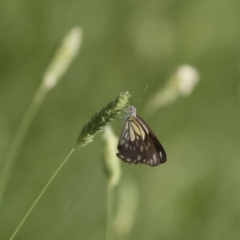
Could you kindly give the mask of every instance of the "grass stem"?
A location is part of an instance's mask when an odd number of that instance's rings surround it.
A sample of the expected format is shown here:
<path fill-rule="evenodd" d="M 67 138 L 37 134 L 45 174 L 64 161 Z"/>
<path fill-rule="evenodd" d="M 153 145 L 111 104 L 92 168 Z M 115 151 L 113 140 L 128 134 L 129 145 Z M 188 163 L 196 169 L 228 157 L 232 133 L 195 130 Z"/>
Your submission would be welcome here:
<path fill-rule="evenodd" d="M 16 160 L 16 158 L 22 145 L 29 128 L 41 104 L 44 99 L 47 92 L 45 87 L 42 84 L 36 93 L 33 100 L 24 117 L 21 123 L 12 143 L 10 147 L 10 149 L 4 162 L 1 170 L 0 179 L 0 206 L 7 186 L 10 176 Z"/>
<path fill-rule="evenodd" d="M 63 166 L 67 161 L 73 152 L 74 152 L 75 148 L 73 148 L 68 155 L 57 169 L 45 186 L 39 195 L 30 208 L 16 229 L 12 235 L 9 240 L 15 239 L 14 238 L 15 236 L 22 226 L 26 220 L 29 215 L 32 211 L 36 205 L 47 189 L 55 177 L 61 169 Z"/>
<path fill-rule="evenodd" d="M 106 240 L 112 240 L 113 238 L 113 188 L 109 183 L 107 186 L 107 219 Z"/>

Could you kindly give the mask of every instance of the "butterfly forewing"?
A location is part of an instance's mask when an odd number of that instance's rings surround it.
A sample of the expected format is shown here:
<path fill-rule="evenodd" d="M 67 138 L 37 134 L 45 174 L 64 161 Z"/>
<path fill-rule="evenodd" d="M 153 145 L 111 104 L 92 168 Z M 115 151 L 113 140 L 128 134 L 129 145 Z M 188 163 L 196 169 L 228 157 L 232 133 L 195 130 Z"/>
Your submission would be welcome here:
<path fill-rule="evenodd" d="M 116 155 L 121 159 L 126 162 L 135 164 L 142 163 L 152 166 L 156 166 L 166 161 L 166 154 L 162 146 L 154 134 L 149 127 L 140 117 L 135 115 L 130 112 L 126 121 L 123 127 L 118 146 L 119 153 Z M 131 107 L 135 110 L 133 106 Z"/>
<path fill-rule="evenodd" d="M 118 148 L 119 152 L 117 156 L 124 161 L 130 163 L 135 163 L 135 164 L 139 163 L 143 160 L 144 148 L 142 142 L 142 138 L 140 130 L 136 132 L 135 130 L 134 132 L 134 127 L 136 130 L 136 124 L 130 121 L 126 121 L 125 125 L 124 125 L 122 133 L 118 144 Z"/>

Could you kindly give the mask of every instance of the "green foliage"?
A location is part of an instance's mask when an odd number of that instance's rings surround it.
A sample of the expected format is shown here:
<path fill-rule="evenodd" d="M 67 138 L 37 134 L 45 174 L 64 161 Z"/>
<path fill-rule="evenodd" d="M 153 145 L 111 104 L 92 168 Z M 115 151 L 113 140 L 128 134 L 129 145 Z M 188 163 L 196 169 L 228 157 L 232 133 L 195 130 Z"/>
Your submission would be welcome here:
<path fill-rule="evenodd" d="M 238 239 L 240 234 L 239 186 L 240 182 L 239 165 L 239 91 L 240 33 L 239 29 L 240 15 L 240 2 L 235 0 L 209 1 L 187 0 L 159 1 L 154 0 L 144 1 L 21 1 L 1 1 L 0 40 L 0 57 L 1 61 L 0 78 L 0 168 L 1 168 L 18 127 L 41 82 L 50 59 L 64 36 L 73 26 L 80 25 L 84 34 L 80 53 L 56 87 L 50 92 L 36 115 L 18 155 L 10 177 L 0 209 L 0 239 L 8 239 L 16 228 L 48 180 L 72 147 L 79 130 L 94 112 L 120 92 L 127 90 L 131 92 L 133 102 L 137 102 L 145 86 L 149 86 L 137 108 L 138 113 L 152 128 L 163 145 L 168 155 L 168 161 L 157 168 L 151 169 L 146 166 L 125 164 L 120 161 L 122 169 L 122 179 L 114 191 L 114 211 L 117 215 L 114 239 L 119 240 L 127 239 L 208 240 Z M 44 195 L 19 232 L 16 239 L 59 239 L 106 239 L 106 180 L 102 170 L 102 158 L 103 144 L 100 137 L 87 146 L 76 151 Z M 200 77 L 198 84 L 190 96 L 178 98 L 161 108 L 151 109 L 160 105 L 156 94 L 165 87 L 178 68 L 184 64 L 192 65 L 198 72 Z M 111 125 L 115 133 L 120 133 L 121 121 L 115 121 Z M 131 182 L 127 191 L 120 189 L 121 183 L 131 177 Z M 127 203 L 131 204 L 134 217 L 127 215 Z M 135 189 L 132 197 L 127 194 L 131 189 Z M 131 227 L 121 225 L 129 220 Z M 127 188 L 129 181 L 125 181 L 123 189 Z"/>

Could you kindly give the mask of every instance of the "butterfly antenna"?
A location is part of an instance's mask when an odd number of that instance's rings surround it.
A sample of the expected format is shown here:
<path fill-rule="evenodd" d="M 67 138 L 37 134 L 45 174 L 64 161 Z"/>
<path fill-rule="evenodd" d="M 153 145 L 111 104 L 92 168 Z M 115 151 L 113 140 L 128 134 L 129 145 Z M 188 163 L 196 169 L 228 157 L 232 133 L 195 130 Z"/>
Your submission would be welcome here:
<path fill-rule="evenodd" d="M 129 100 L 133 105 L 134 106 L 135 106 L 134 102 L 130 99 Z"/>
<path fill-rule="evenodd" d="M 148 87 L 148 85 L 146 85 L 145 89 L 144 89 L 142 94 L 137 103 L 136 106 L 136 108 L 138 104 L 141 100 Z"/>

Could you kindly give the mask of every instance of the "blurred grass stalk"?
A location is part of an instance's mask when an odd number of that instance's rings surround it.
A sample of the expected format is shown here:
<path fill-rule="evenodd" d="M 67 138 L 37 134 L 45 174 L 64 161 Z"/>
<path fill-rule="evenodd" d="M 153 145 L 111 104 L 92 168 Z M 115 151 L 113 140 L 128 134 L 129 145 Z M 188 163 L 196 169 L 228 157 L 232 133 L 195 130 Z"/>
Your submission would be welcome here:
<path fill-rule="evenodd" d="M 18 154 L 24 141 L 24 139 L 35 116 L 38 110 L 45 98 L 47 93 L 54 87 L 56 86 L 60 79 L 64 74 L 73 60 L 77 54 L 82 42 L 82 30 L 78 27 L 74 27 L 68 34 L 64 39 L 62 43 L 51 62 L 44 75 L 42 83 L 36 93 L 19 127 L 11 145 L 8 153 L 2 167 L 0 177 L 0 206 L 8 183 Z"/>
<path fill-rule="evenodd" d="M 131 232 L 136 218 L 136 211 L 137 213 L 139 194 L 138 189 L 136 183 L 132 178 L 128 177 L 128 178 L 123 180 L 120 185 L 119 190 L 118 199 L 118 203 L 115 220 L 114 221 L 114 228 L 116 232 L 117 238 L 118 239 L 127 239 L 127 238 Z"/>
<path fill-rule="evenodd" d="M 73 148 L 68 155 L 57 169 L 45 186 L 30 208 L 27 212 L 18 226 L 10 238 L 10 240 L 14 239 L 14 238 L 27 218 L 38 202 L 49 186 L 58 173 L 67 161 L 76 148 L 77 147 L 83 147 L 92 142 L 96 134 L 97 134 L 103 131 L 104 127 L 108 125 L 114 119 L 119 115 L 121 110 L 125 107 L 131 95 L 127 92 L 123 92 L 125 93 L 120 93 L 120 95 L 114 100 L 110 102 L 107 106 L 103 107 L 101 111 L 95 114 L 91 119 L 82 129 L 81 133 L 80 133 L 75 146 Z M 113 186 L 113 183 L 117 181 L 116 180 L 112 180 L 110 185 Z"/>
<path fill-rule="evenodd" d="M 197 70 L 193 67 L 189 65 L 181 65 L 177 70 L 167 81 L 165 86 L 158 91 L 149 101 L 147 105 L 145 110 L 151 114 L 155 113 L 158 109 L 171 103 L 181 96 L 187 96 L 191 94 L 199 80 L 199 75 Z"/>
<path fill-rule="evenodd" d="M 111 127 L 110 126 L 106 126 L 104 130 L 104 133 L 103 138 L 105 143 L 103 151 L 103 164 L 104 170 L 107 180 L 107 214 L 106 235 L 106 240 L 110 240 L 113 239 L 113 203 L 114 205 L 113 196 L 113 191 L 115 187 L 116 187 L 120 180 L 121 174 L 120 162 L 116 155 L 116 148 L 118 141 L 118 139 L 114 134 Z"/>
<path fill-rule="evenodd" d="M 116 217 L 114 217 L 113 211 L 114 203 L 113 192 L 115 187 L 119 184 L 121 175 L 121 170 L 120 161 L 116 155 L 116 148 L 118 141 L 118 139 L 113 132 L 111 126 L 105 126 L 104 133 L 103 137 L 105 141 L 103 152 L 103 164 L 104 170 L 107 180 L 107 213 L 106 236 L 106 240 L 112 240 L 114 235 L 120 237 L 120 239 L 124 239 L 128 236 L 132 229 L 134 223 L 138 202 L 138 194 L 137 187 L 134 181 L 130 178 L 124 181 L 120 185 L 119 192 L 118 205 Z M 114 234 L 114 229 L 116 232 Z"/>

